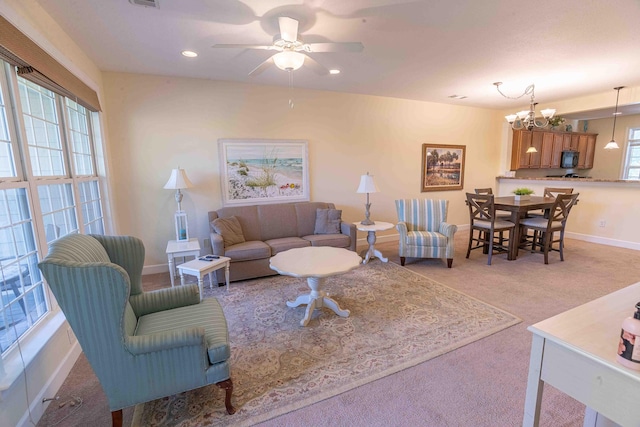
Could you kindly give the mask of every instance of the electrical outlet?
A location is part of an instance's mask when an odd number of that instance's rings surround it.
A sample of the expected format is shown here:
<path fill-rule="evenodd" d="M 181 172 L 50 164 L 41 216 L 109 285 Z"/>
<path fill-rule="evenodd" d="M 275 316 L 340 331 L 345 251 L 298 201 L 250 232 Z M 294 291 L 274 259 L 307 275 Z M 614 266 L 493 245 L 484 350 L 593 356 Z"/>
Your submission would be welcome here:
<path fill-rule="evenodd" d="M 604 220 L 600 220 L 599 225 L 599 227 L 605 227 L 606 225 L 606 221 Z"/>

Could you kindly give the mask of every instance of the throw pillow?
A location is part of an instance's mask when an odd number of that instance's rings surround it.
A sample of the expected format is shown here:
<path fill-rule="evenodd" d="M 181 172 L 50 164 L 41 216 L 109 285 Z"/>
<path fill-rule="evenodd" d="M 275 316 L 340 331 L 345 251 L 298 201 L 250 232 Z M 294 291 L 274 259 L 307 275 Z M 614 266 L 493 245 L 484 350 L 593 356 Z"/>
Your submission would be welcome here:
<path fill-rule="evenodd" d="M 245 242 L 245 240 L 240 223 L 235 216 L 232 216 L 227 218 L 218 218 L 211 222 L 212 229 L 217 233 L 221 235 L 224 241 L 224 246 L 226 247 Z"/>
<path fill-rule="evenodd" d="M 315 225 L 314 234 L 339 234 L 340 232 L 341 215 L 342 211 L 335 209 L 317 209 L 316 216 L 316 220 Z"/>

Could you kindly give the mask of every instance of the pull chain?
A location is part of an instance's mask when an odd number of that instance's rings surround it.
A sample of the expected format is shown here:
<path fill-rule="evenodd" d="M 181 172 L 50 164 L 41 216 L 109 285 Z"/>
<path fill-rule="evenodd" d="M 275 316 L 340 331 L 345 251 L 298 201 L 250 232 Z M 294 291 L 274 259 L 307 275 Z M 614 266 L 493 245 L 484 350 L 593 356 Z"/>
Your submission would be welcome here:
<path fill-rule="evenodd" d="M 290 95 L 288 103 L 289 103 L 289 107 L 292 109 L 294 108 L 293 95 L 293 70 L 289 70 L 288 72 L 289 76 L 289 89 Z"/>

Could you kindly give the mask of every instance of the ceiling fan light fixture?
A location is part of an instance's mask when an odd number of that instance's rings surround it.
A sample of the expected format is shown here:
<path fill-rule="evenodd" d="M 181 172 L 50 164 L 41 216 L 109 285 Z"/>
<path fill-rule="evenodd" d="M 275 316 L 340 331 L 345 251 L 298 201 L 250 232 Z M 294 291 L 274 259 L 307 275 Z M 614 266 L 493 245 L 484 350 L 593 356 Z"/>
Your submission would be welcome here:
<path fill-rule="evenodd" d="M 333 69 L 329 70 L 329 72 L 331 75 L 335 75 L 340 74 L 341 71 L 338 69 Z"/>
<path fill-rule="evenodd" d="M 297 70 L 302 67 L 304 63 L 305 55 L 301 53 L 293 51 L 284 51 L 278 53 L 273 56 L 273 60 L 275 64 L 279 69 L 287 71 L 293 71 Z"/>

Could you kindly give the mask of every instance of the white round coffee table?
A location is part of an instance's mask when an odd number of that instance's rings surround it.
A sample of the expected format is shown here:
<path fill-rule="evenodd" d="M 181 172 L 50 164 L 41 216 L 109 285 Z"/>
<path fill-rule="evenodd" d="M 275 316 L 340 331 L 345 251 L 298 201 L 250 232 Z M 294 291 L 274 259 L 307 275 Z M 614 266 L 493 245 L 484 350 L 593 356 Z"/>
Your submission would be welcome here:
<path fill-rule="evenodd" d="M 381 231 L 390 229 L 395 226 L 391 223 L 378 221 L 371 225 L 364 225 L 359 222 L 355 222 L 356 228 L 360 231 L 368 231 L 367 240 L 369 245 L 365 255 L 364 254 L 362 263 L 365 264 L 372 258 L 375 257 L 379 258 L 383 262 L 388 262 L 388 258 L 384 257 L 380 251 L 376 249 L 374 245 L 376 241 L 376 231 Z"/>
<path fill-rule="evenodd" d="M 278 253 L 270 259 L 270 268 L 283 275 L 306 278 L 311 293 L 298 296 L 294 302 L 287 301 L 287 307 L 296 307 L 302 304 L 307 304 L 305 315 L 300 324 L 305 327 L 309 322 L 314 309 L 328 307 L 338 315 L 342 317 L 348 317 L 351 311 L 342 309 L 336 301 L 326 295 L 322 288 L 327 277 L 343 274 L 359 266 L 362 260 L 358 254 L 347 249 L 328 247 L 306 247 L 293 249 Z"/>

